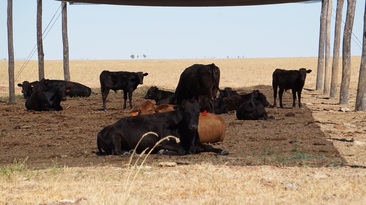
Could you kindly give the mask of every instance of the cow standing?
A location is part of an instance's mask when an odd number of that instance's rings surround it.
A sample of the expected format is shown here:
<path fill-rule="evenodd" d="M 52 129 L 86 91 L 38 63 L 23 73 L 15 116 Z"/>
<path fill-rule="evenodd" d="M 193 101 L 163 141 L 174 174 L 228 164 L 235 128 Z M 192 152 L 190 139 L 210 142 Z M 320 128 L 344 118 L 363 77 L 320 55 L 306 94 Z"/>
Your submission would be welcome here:
<path fill-rule="evenodd" d="M 202 112 L 206 105 L 209 112 L 213 112 L 214 108 L 213 102 L 219 89 L 220 71 L 218 67 L 214 64 L 205 65 L 199 64 L 194 64 L 183 71 L 181 75 L 172 100 L 171 103 L 179 105 L 185 100 L 190 99 L 195 99 L 200 102 L 201 107 Z"/>
<path fill-rule="evenodd" d="M 283 108 L 283 104 L 282 99 L 284 90 L 292 89 L 293 102 L 292 107 L 295 108 L 296 106 L 296 95 L 297 93 L 298 101 L 298 105 L 300 109 L 302 107 L 301 100 L 301 94 L 303 87 L 304 86 L 307 73 L 311 73 L 312 70 L 304 68 L 300 68 L 299 70 L 290 70 L 276 69 L 273 73 L 272 78 L 272 82 L 274 101 L 274 107 L 276 107 L 277 91 L 278 87 L 279 89 L 279 93 L 280 107 Z"/>
<path fill-rule="evenodd" d="M 103 105 L 102 106 L 103 110 L 106 110 L 106 100 L 109 93 L 110 89 L 114 90 L 115 92 L 118 90 L 123 90 L 123 94 L 124 100 L 123 109 L 126 109 L 127 94 L 128 95 L 130 108 L 132 109 L 132 95 L 133 91 L 137 88 L 138 85 L 143 84 L 143 78 L 148 75 L 148 73 L 138 72 L 129 72 L 125 71 L 111 72 L 105 70 L 101 72 L 100 77 L 100 81 L 102 97 L 102 101 Z"/>

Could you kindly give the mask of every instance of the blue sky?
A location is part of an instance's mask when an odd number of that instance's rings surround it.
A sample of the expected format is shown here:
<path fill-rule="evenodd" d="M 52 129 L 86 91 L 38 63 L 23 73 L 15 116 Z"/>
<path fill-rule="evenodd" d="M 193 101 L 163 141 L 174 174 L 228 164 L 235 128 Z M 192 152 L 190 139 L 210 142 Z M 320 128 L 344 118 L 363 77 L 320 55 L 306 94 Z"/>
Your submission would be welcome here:
<path fill-rule="evenodd" d="M 247 58 L 278 57 L 305 57 L 318 55 L 319 22 L 321 7 L 320 1 L 313 3 L 304 3 L 258 6 L 223 7 L 192 8 L 160 7 L 117 6 L 105 5 L 68 5 L 68 31 L 70 55 L 70 59 L 129 59 L 133 55 L 148 59 L 179 59 L 202 58 L 232 58 L 243 57 Z M 14 49 L 15 59 L 27 59 L 36 45 L 36 0 L 30 1 L 13 0 Z M 60 2 L 52 0 L 43 0 L 43 30 L 50 24 L 52 17 L 56 20 L 44 40 L 45 60 L 62 59 L 62 38 L 61 27 Z M 354 41 L 352 41 L 352 55 L 361 56 L 363 21 L 365 2 L 358 0 L 356 8 L 354 27 Z M 8 58 L 7 47 L 7 0 L 0 0 L 0 55 L 0 59 Z M 31 59 L 38 59 L 36 51 Z M 333 0 L 333 8 L 336 9 L 336 1 Z"/>

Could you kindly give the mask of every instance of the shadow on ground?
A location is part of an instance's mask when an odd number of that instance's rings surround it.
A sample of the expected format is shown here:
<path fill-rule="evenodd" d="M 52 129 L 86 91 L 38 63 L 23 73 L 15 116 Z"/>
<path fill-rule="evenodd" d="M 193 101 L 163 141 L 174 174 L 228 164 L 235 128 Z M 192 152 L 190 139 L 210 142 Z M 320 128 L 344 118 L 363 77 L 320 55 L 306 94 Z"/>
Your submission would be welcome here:
<path fill-rule="evenodd" d="M 129 110 L 125 111 L 122 108 L 122 96 L 120 92 L 112 93 L 108 96 L 107 111 L 101 111 L 101 96 L 98 89 L 96 89 L 90 98 L 74 98 L 61 102 L 64 110 L 59 112 L 40 112 L 26 111 L 24 104 L 25 100 L 18 96 L 16 104 L 9 104 L 2 100 L 0 106 L 1 121 L 0 126 L 0 142 L 1 146 L 0 161 L 1 166 L 23 160 L 31 168 L 41 168 L 53 166 L 95 166 L 109 164 L 122 166 L 128 163 L 130 157 L 108 156 L 97 156 L 96 135 L 102 128 L 113 123 L 122 117 L 129 115 Z M 226 137 L 224 142 L 212 145 L 225 149 L 231 153 L 227 156 L 220 156 L 210 153 L 182 156 L 172 156 L 150 155 L 146 163 L 153 165 L 162 162 L 171 161 L 183 164 L 207 163 L 233 165 L 241 166 L 246 165 L 304 166 L 316 167 L 331 166 L 341 166 L 345 164 L 344 160 L 313 119 L 311 110 L 305 106 L 301 109 L 291 109 L 291 96 L 290 92 L 284 94 L 285 109 L 267 108 L 267 112 L 276 118 L 272 120 L 250 121 L 237 120 L 234 113 L 221 115 L 227 124 Z M 269 102 L 273 104 L 272 95 L 272 88 L 268 86 L 258 86 L 240 89 L 241 92 L 250 92 L 254 89 L 258 89 L 266 95 Z M 134 93 L 134 102 L 136 106 L 144 101 L 143 97 L 148 87 L 140 87 Z"/>

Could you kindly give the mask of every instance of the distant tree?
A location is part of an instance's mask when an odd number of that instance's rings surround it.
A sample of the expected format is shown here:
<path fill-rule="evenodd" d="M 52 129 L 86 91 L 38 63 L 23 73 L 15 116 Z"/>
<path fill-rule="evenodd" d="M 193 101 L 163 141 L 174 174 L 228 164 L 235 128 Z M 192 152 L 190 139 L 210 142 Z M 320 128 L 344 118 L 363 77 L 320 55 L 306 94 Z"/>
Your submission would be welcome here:
<path fill-rule="evenodd" d="M 144 54 L 143 53 L 143 57 L 146 59 L 147 56 Z"/>
<path fill-rule="evenodd" d="M 130 56 L 132 60 L 133 58 L 134 60 L 135 56 L 133 54 Z"/>
<path fill-rule="evenodd" d="M 139 55 L 137 55 L 137 58 L 139 58 Z"/>

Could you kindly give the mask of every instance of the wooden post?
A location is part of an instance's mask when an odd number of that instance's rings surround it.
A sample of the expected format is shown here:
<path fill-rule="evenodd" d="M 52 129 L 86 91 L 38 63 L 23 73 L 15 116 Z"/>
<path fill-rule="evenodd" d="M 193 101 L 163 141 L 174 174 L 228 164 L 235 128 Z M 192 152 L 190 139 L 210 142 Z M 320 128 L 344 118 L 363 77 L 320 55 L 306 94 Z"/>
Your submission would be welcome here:
<path fill-rule="evenodd" d="M 359 74 L 359 78 L 358 85 L 356 100 L 355 110 L 358 111 L 366 111 L 366 9 L 364 12 L 364 29 L 363 42 L 363 46 L 361 62 Z"/>
<path fill-rule="evenodd" d="M 39 79 L 40 81 L 43 77 L 44 79 L 44 60 L 43 43 L 42 24 L 42 0 L 37 0 L 37 39 L 38 57 L 38 73 Z"/>
<path fill-rule="evenodd" d="M 333 54 L 332 73 L 331 81 L 330 94 L 330 98 L 335 98 L 337 95 L 338 75 L 339 69 L 340 43 L 341 33 L 342 15 L 344 0 L 337 0 L 336 19 L 335 30 L 334 43 Z"/>
<path fill-rule="evenodd" d="M 67 2 L 62 2 L 62 27 L 63 45 L 63 56 L 64 74 L 64 80 L 69 81 L 70 81 L 69 62 L 69 47 L 68 43 L 67 24 Z"/>
<path fill-rule="evenodd" d="M 340 96 L 339 103 L 342 104 L 348 104 L 349 96 L 349 89 L 351 73 L 351 41 L 353 25 L 355 10 L 356 0 L 347 0 L 347 13 L 343 39 L 343 48 L 342 75 L 342 80 L 340 90 Z"/>
<path fill-rule="evenodd" d="M 332 5 L 332 0 L 327 0 L 328 2 L 327 8 L 326 23 L 326 30 L 325 49 L 325 66 L 324 83 L 324 87 L 323 94 L 327 96 L 329 96 L 330 92 L 330 84 L 331 70 L 331 66 L 330 47 L 330 29 L 331 25 Z"/>
<path fill-rule="evenodd" d="M 324 50 L 325 44 L 324 46 L 325 41 L 326 23 L 326 18 L 327 10 L 328 0 L 322 0 L 322 7 L 320 19 L 320 34 L 319 41 L 318 60 L 317 70 L 316 85 L 316 90 L 322 90 L 323 83 L 324 63 Z"/>
<path fill-rule="evenodd" d="M 13 37 L 13 2 L 12 0 L 8 0 L 7 17 L 8 40 L 8 60 L 9 88 L 9 102 L 11 103 L 15 103 L 15 92 L 14 73 L 14 66 L 15 68 L 14 61 L 14 56 Z"/>

